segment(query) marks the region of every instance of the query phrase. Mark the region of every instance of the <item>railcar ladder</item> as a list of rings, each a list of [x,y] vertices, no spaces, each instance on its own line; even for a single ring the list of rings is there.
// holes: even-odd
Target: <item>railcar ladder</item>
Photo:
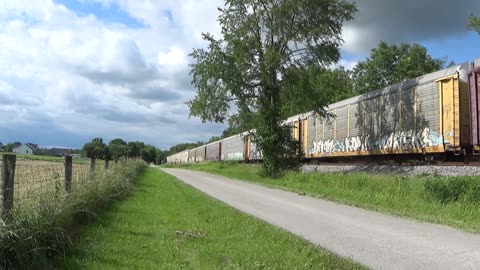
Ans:
[[[460,98],[459,83],[458,79],[453,81],[453,116],[454,132],[453,137],[454,155],[461,155],[460,134]]]

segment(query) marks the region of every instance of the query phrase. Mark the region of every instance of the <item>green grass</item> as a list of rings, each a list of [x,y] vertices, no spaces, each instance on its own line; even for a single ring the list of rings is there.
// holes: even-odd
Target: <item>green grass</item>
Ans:
[[[102,216],[99,222],[86,228],[77,238],[70,253],[60,262],[64,269],[363,269],[363,267],[348,260],[316,247],[312,244],[285,231],[267,224],[231,208],[184,184],[175,178],[151,167],[139,180],[132,196],[116,205]]]
[[[39,197],[31,201],[17,205],[6,219],[0,221],[0,269],[50,269],[51,259],[57,255],[63,255],[70,242],[69,235],[82,224],[86,224],[93,219],[100,210],[129,194],[132,190],[135,178],[147,165],[143,162],[130,161],[112,166],[110,170],[104,173],[97,173],[88,181],[72,187],[72,192],[68,194],[62,189],[59,179],[55,180],[56,184],[44,189],[44,193]]]
[[[377,175],[362,173],[305,173],[291,172],[280,178],[274,179],[263,178],[259,174],[259,166],[236,163],[203,163],[177,166],[182,168],[202,171],[221,175],[237,179],[291,191],[359,207],[417,220],[446,225],[472,232],[480,233],[480,179],[472,177],[460,177],[424,176],[411,177],[398,175]],[[471,188],[470,192],[460,196],[453,201],[442,200],[443,197],[456,196],[457,194],[450,195],[452,188],[456,194],[458,186]]]

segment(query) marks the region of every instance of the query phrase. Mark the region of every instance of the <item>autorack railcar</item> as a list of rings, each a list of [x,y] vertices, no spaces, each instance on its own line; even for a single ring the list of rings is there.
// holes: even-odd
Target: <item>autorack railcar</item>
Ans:
[[[222,146],[220,156],[220,160],[225,161],[243,161],[244,159],[244,145],[245,145],[244,141],[243,134],[238,134],[221,140],[221,144]]]
[[[346,100],[330,105],[327,110],[333,117],[321,119],[313,113],[308,113],[293,117],[298,119],[294,122],[295,136],[300,142],[305,153],[305,158],[312,158],[367,155],[400,154],[429,154],[450,152],[457,155],[470,151],[470,125],[468,75],[471,68],[471,63],[461,65],[446,69]]]
[[[217,141],[206,145],[206,160],[209,161],[220,161],[220,160],[222,145],[221,141]]]
[[[298,140],[306,159],[314,159],[332,157],[348,157],[378,155],[421,154],[431,156],[437,154],[467,155],[480,153],[480,58],[472,62],[448,68],[391,86],[332,104],[326,109],[333,117],[322,118],[311,112],[289,117],[284,124],[291,126],[293,137]],[[206,161],[233,160],[257,161],[262,159],[262,155],[254,141],[250,131],[208,144],[201,150],[196,149],[194,162]],[[174,155],[168,160],[173,163],[177,161],[186,162],[184,158],[179,158]],[[198,158],[199,152],[205,158]]]
[[[202,162],[206,160],[206,146],[204,145],[205,146],[201,146],[195,149],[195,162]]]

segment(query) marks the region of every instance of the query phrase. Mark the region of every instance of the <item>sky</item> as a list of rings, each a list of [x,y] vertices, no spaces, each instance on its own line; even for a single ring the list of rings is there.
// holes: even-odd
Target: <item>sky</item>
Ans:
[[[107,141],[119,137],[129,141],[139,140],[162,149],[169,149],[173,144],[206,140],[221,133],[226,126],[219,124],[203,123],[198,119],[189,117],[187,102],[195,96],[195,89],[190,85],[189,65],[193,60],[187,55],[195,48],[203,48],[207,45],[201,39],[201,32],[210,32],[219,38],[220,28],[216,20],[218,14],[217,10],[224,2],[219,0],[0,0],[0,142],[6,143],[15,141],[36,143],[44,147],[60,147],[79,148],[96,136]],[[369,55],[370,50],[383,41],[393,45],[403,42],[424,44],[433,57],[446,57],[457,64],[480,58],[480,35],[465,30],[467,18],[472,14],[480,15],[480,0],[451,1],[447,0],[361,0],[357,5],[359,10],[354,20],[345,24],[343,30],[344,44],[341,48],[342,58],[338,64],[350,69]]]

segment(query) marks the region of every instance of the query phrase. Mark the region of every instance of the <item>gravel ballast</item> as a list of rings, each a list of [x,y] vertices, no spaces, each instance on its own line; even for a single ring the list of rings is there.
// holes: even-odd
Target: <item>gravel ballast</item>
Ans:
[[[431,175],[454,176],[480,176],[480,166],[432,166],[428,165],[420,166],[406,166],[384,165],[305,165],[301,167],[303,172],[319,172],[323,173],[346,172],[357,172],[391,174],[402,174],[411,176],[422,175]]]

